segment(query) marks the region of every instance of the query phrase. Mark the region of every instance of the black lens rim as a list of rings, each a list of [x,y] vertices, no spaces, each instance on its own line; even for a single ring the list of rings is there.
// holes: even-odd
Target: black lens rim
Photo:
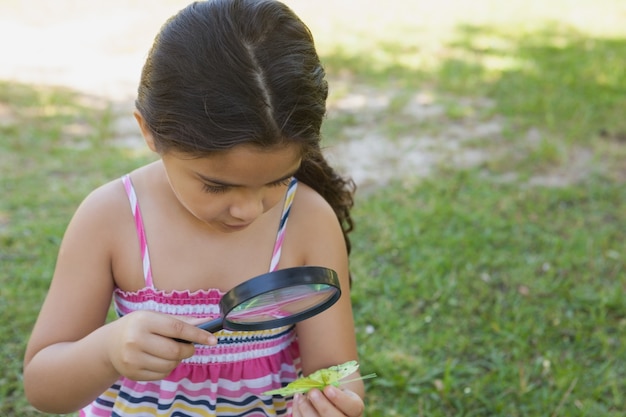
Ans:
[[[307,319],[324,311],[333,305],[341,297],[341,290],[337,272],[329,268],[318,266],[298,266],[274,271],[255,277],[240,284],[229,291],[222,297],[220,304],[223,320],[223,327],[230,330],[243,331],[253,331],[264,330],[286,326]],[[238,305],[268,292],[284,288],[309,284],[324,284],[336,288],[334,295],[322,303],[294,315],[265,322],[253,323],[240,323],[228,321],[228,314]]]

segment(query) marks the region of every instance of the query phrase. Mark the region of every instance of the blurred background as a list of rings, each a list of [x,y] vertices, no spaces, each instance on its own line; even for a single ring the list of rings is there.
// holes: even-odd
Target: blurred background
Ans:
[[[321,1],[286,0],[313,31],[331,87],[324,133],[327,156],[358,184],[351,262],[354,277],[353,298],[363,373],[376,372],[380,377],[368,381],[368,416],[622,416],[626,410],[626,280],[625,276],[626,228],[626,2],[619,0],[455,0]],[[162,22],[188,2],[171,0],[45,1],[0,0],[0,354],[0,416],[39,416],[25,401],[21,385],[22,352],[51,277],[60,240],[75,208],[90,190],[154,158],[144,147],[132,117],[134,96],[143,60]]]

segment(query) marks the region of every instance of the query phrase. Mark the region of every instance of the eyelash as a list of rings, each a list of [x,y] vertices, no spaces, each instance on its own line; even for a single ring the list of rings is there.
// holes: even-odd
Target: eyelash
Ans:
[[[204,183],[203,186],[203,190],[208,193],[217,194],[224,193],[229,190],[229,186],[213,185],[208,184]],[[273,187],[288,186],[292,179],[292,176],[283,180],[278,181],[274,183],[268,184],[268,187]]]
[[[209,193],[216,194],[223,193],[227,191],[228,187],[224,186],[218,186],[206,184],[203,184],[203,191]]]
[[[288,186],[292,180],[293,177],[289,177],[289,178],[284,179],[276,182],[269,185],[271,187]]]

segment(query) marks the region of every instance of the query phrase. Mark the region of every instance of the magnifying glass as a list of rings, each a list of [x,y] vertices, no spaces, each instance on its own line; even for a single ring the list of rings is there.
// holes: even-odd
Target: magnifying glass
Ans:
[[[220,302],[220,317],[197,326],[212,333],[224,329],[242,331],[258,331],[290,325],[318,314],[332,306],[340,298],[341,292],[337,273],[332,269],[316,266],[302,266],[278,270],[255,277],[240,284],[225,293]]]

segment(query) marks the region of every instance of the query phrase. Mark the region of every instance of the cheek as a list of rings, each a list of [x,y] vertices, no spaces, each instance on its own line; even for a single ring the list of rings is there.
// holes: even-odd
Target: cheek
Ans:
[[[190,197],[188,209],[198,216],[198,217],[207,219],[218,216],[222,213],[227,211],[229,206],[229,198],[225,195],[218,195],[200,192]]]
[[[285,197],[286,187],[277,187],[279,188],[269,189],[267,193],[265,194],[263,202],[264,206],[264,211],[266,212],[273,208],[277,205],[283,205],[284,199]]]
[[[180,187],[173,187],[173,191],[180,204],[188,211],[198,218],[202,218],[213,217],[226,209],[227,205],[223,196],[206,193],[196,187],[192,187],[188,186],[184,187],[178,186]]]
[[[233,192],[219,193],[208,193],[193,187],[182,187],[180,183],[178,187],[173,187],[174,192],[181,205],[188,211],[196,217],[207,221],[229,215],[229,209],[239,201],[242,197]],[[282,207],[284,200],[286,191],[286,187],[268,187],[255,197],[260,198],[263,206],[263,213],[267,212],[278,205]],[[256,198],[253,196],[248,196],[248,198]]]

